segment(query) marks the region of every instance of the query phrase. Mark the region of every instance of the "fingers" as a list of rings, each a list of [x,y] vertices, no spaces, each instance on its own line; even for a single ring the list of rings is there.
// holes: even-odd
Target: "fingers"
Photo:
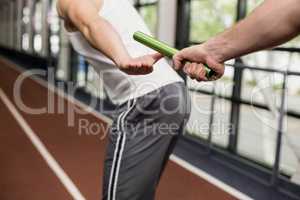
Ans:
[[[150,73],[154,70],[153,69],[152,67],[147,67],[141,66],[143,67],[133,67],[125,69],[120,69],[124,72],[129,75],[145,75]]]
[[[211,69],[212,70],[215,72],[213,76],[208,78],[207,76],[207,72],[206,68],[203,64],[199,63],[194,63],[186,62],[186,63],[183,68],[183,70],[187,76],[188,75],[191,79],[195,79],[198,81],[213,81],[218,79],[222,77],[224,73],[224,64],[216,63],[218,62],[213,63],[211,62],[209,66]]]
[[[129,67],[127,71],[129,75],[143,75],[151,73],[153,71],[153,67],[148,65],[146,65],[142,63],[136,63],[138,64],[134,64],[130,66]]]
[[[130,75],[143,75],[151,73],[153,70],[153,65],[160,60],[163,56],[163,55],[159,53],[154,53],[156,54],[152,54],[139,57],[131,59],[120,67],[121,70]]]
[[[151,73],[153,70],[153,69],[152,65],[149,65],[149,60],[147,64],[147,62],[143,62],[139,60],[134,60],[132,61],[121,68],[120,69],[124,72],[130,75],[143,75]]]
[[[203,63],[205,55],[198,50],[202,48],[200,48],[196,45],[197,46],[193,46],[186,48],[185,48],[176,53],[173,57],[173,61],[175,70],[179,70],[180,69],[184,66],[186,61],[193,62]]]
[[[212,80],[216,80],[223,76],[224,72],[224,65],[223,63],[219,63],[215,60],[210,55],[205,47],[206,46],[202,44],[200,45],[192,46],[181,50],[173,56],[173,61],[175,70],[183,69],[187,75],[191,77],[192,79],[196,79],[200,81],[207,81],[206,72],[205,68],[202,64],[207,64],[211,70],[215,72],[213,76],[209,78],[210,82]]]
[[[186,63],[183,68],[183,71],[192,79],[196,79],[198,81],[208,81],[207,77],[206,76],[206,71],[204,65],[196,63]]]
[[[216,80],[222,77],[224,73],[225,68],[223,63],[219,63],[213,59],[208,56],[198,54],[196,60],[193,59],[189,57],[187,57],[190,52],[189,49],[187,49],[181,51],[174,55],[173,60],[175,66],[175,70],[183,69],[184,72],[193,79],[195,79],[199,81],[211,81]],[[209,67],[209,68],[215,72],[213,76],[208,78],[206,76],[206,67],[201,63],[206,63]]]
[[[143,75],[151,73],[153,70],[153,65],[160,60],[163,56],[163,55],[159,53],[154,53],[156,54],[152,54],[136,58],[130,63],[128,67],[129,69],[127,70],[128,74],[133,75]]]

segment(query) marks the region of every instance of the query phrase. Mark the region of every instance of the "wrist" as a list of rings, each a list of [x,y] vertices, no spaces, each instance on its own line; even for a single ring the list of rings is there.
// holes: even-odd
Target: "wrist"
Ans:
[[[220,37],[215,37],[217,38],[212,38],[210,39],[202,45],[207,53],[207,55],[219,63],[223,63],[228,59],[226,55],[226,49],[228,49],[228,43],[224,38]]]

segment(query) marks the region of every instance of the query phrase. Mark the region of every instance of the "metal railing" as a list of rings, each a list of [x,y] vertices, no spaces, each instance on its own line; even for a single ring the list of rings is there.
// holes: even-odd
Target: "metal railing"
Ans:
[[[231,96],[225,95],[217,94],[213,86],[213,91],[209,91],[202,89],[190,88],[190,91],[207,95],[211,95],[209,123],[208,135],[207,139],[196,138],[190,135],[186,136],[186,137],[193,142],[199,142],[207,148],[206,151],[207,154],[213,156],[210,152],[217,152],[222,155],[229,157],[248,166],[250,166],[260,171],[263,171],[270,175],[268,181],[263,177],[257,176],[247,171],[234,166],[229,166],[255,180],[269,186],[282,190],[290,196],[295,196],[294,194],[287,190],[278,187],[278,178],[282,179],[282,175],[280,173],[280,155],[282,147],[283,125],[283,120],[286,115],[298,118],[300,118],[300,113],[291,110],[287,110],[285,107],[287,96],[287,80],[289,76],[300,76],[300,72],[285,70],[274,69],[271,67],[266,66],[263,68],[256,66],[249,66],[244,64],[241,59],[236,59],[234,64],[226,64],[227,67],[231,67],[234,69],[233,84],[233,90]],[[268,106],[261,103],[249,101],[241,98],[243,74],[245,70],[258,71],[269,73],[278,73],[282,75],[282,89],[280,95],[280,105],[278,109],[277,128],[276,147],[274,158],[274,164],[272,169],[266,167],[255,161],[238,154],[236,150],[239,129],[240,111],[240,105],[249,105],[267,110],[269,110]],[[217,98],[225,99],[230,101],[232,109],[231,110],[230,124],[234,124],[235,126],[230,133],[229,144],[227,148],[225,148],[214,145],[212,138],[213,133],[212,130],[214,117],[215,118],[214,111]],[[190,25],[191,11],[191,0],[178,0],[178,18],[177,23],[178,31],[176,39],[176,44],[177,48],[181,48],[200,43],[198,42],[190,41],[189,38],[191,29]],[[247,12],[247,0],[237,0],[237,17],[236,21],[237,21],[245,17]],[[279,47],[271,50],[272,51],[280,51],[292,53],[300,53],[300,48],[293,48]]]
[[[243,74],[244,69],[255,71],[261,71],[271,73],[278,73],[283,75],[283,81],[281,93],[281,100],[279,109],[278,128],[277,132],[276,151],[274,167],[276,169],[274,173],[278,173],[278,168],[280,160],[279,158],[281,145],[283,120],[284,116],[289,115],[295,117],[300,118],[300,113],[289,113],[285,108],[287,89],[286,85],[288,76],[291,75],[296,75],[300,77],[300,73],[298,72],[273,69],[254,67],[248,66],[238,62],[234,64],[227,64],[228,67],[240,68]],[[206,90],[196,89],[190,88],[190,91],[203,94],[211,95],[212,97],[210,106],[209,129],[208,138],[206,141],[209,147],[213,146],[212,145],[212,125],[214,117],[215,111],[214,113],[215,101],[216,98],[220,98],[235,102],[235,103],[240,105],[244,104],[249,105],[267,110],[268,110],[268,106],[265,105],[244,100],[240,98],[236,99],[231,96],[230,97],[216,94],[215,87],[213,89],[210,93]],[[272,181],[276,179],[274,174]]]

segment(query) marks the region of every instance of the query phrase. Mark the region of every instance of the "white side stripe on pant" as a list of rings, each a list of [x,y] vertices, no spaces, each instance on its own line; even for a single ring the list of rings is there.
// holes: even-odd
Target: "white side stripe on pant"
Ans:
[[[108,200],[111,200],[111,191],[110,193],[112,185],[113,174],[115,166],[115,164],[117,156],[117,151],[118,153],[117,149],[119,148],[117,148],[119,145],[120,139],[120,135],[118,135],[116,146],[114,154],[113,161],[110,173],[110,177],[108,191]],[[120,120],[123,115],[124,114],[126,113],[124,111],[123,114],[122,112],[118,118],[117,123],[117,127],[118,125]]]
[[[117,122],[118,132],[119,134],[117,139],[116,148],[114,154],[114,155],[110,176],[110,180],[108,190],[108,200],[114,200],[116,199],[116,195],[118,179],[121,162],[123,153],[125,147],[126,137],[125,128],[124,123],[125,125],[125,119],[130,112],[131,112],[135,105],[136,101],[136,99],[134,99],[132,104],[127,111],[123,112],[119,117]],[[120,145],[121,142],[121,147]]]

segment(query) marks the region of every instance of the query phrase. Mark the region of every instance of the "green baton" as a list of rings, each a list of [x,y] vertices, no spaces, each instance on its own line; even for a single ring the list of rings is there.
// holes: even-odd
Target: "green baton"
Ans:
[[[167,57],[172,58],[174,54],[176,54],[179,50],[176,49],[171,47],[164,43],[150,36],[139,31],[138,31],[134,33],[133,38],[137,41],[150,48],[162,54]],[[212,77],[215,73],[213,70],[209,69],[210,68],[206,65],[205,64],[206,73],[206,77],[208,78]]]

